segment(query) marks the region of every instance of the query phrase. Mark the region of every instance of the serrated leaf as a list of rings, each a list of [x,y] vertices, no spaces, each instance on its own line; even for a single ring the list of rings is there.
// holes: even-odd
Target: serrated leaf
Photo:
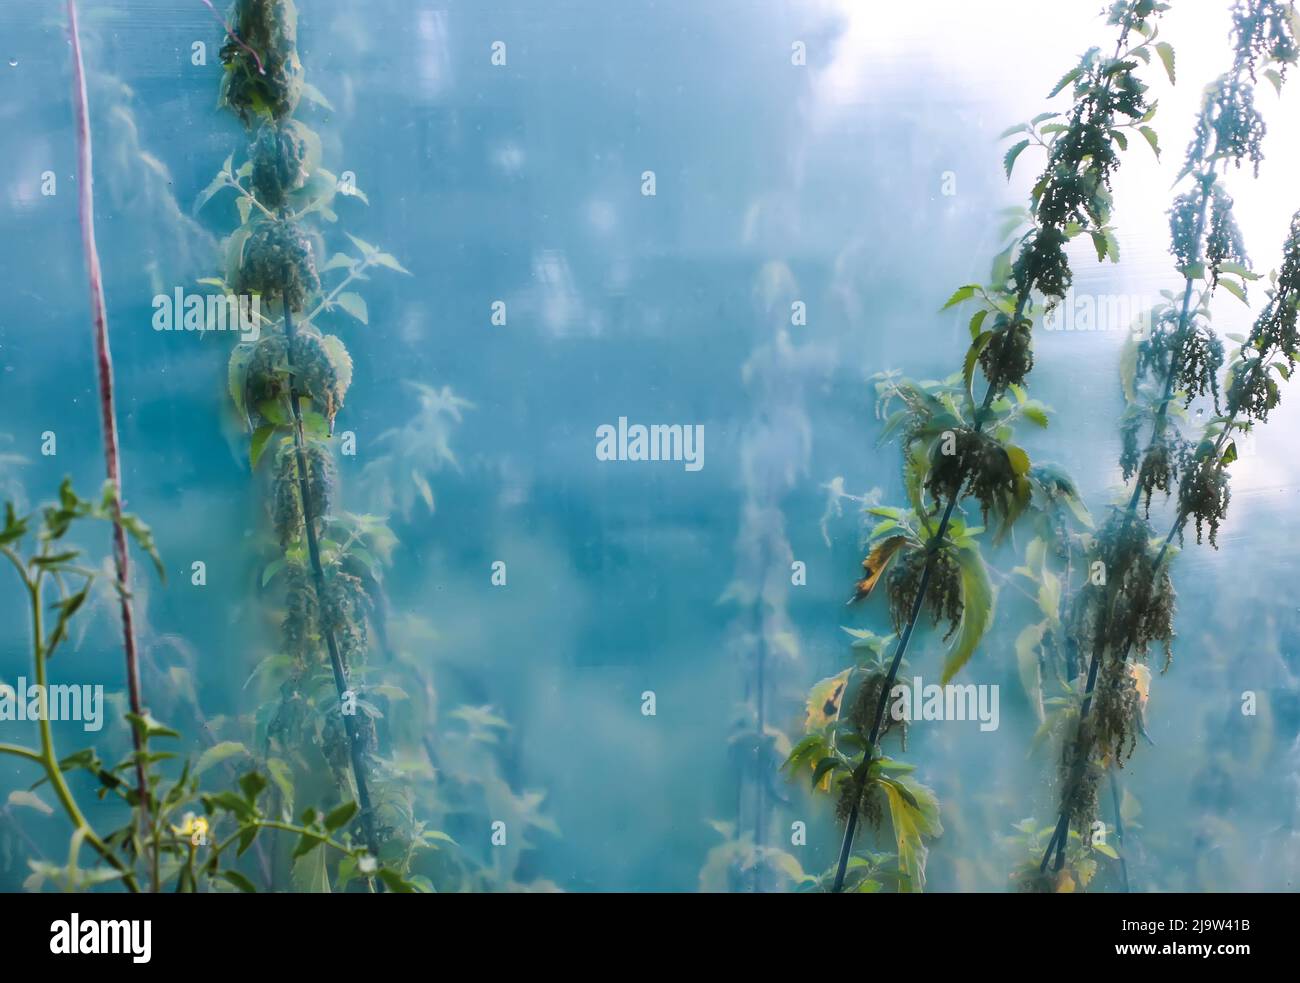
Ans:
[[[373,245],[348,233],[348,237],[366,257],[372,257],[380,251]]]
[[[855,593],[851,601],[863,600],[871,594],[896,553],[907,541],[906,537],[900,535],[887,538],[875,544],[863,562],[865,577],[855,584]]]
[[[1048,95],[1048,98],[1053,98],[1062,91],[1069,85],[1079,78],[1082,72],[1082,67],[1076,67],[1061,78]]]
[[[1231,293],[1239,299],[1244,304],[1249,305],[1244,288],[1234,280],[1223,278],[1218,281],[1218,285],[1225,287]]]
[[[358,294],[350,292],[338,294],[335,303],[364,324],[368,324],[368,310],[365,300]]]
[[[1175,53],[1172,45],[1166,42],[1157,42],[1155,45],[1156,51],[1166,71],[1168,77],[1171,84],[1176,84],[1175,59]]]
[[[383,252],[378,252],[369,257],[371,263],[408,275],[412,275],[393,255]]]
[[[1143,135],[1158,159],[1161,153],[1158,141],[1158,135],[1154,129],[1147,125],[1143,125],[1139,127],[1139,132]]]
[[[1004,170],[1007,178],[1011,177],[1015,162],[1018,157],[1030,144],[1030,140],[1023,140],[1018,142],[1008,149],[1003,159]]]
[[[882,779],[878,782],[887,795],[897,852],[899,870],[907,875],[906,885],[909,891],[919,892],[924,889],[927,852],[924,840],[942,835],[943,829],[940,819],[938,801],[931,789],[905,775],[897,778]]]

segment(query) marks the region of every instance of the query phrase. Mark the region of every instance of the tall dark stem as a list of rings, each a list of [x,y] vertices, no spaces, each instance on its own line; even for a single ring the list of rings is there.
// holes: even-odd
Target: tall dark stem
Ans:
[[[286,356],[290,377],[290,396],[294,425],[294,441],[299,491],[302,507],[305,534],[318,602],[323,605],[325,594],[325,579],[322,565],[308,480],[304,427],[292,358],[296,330],[287,292],[283,295],[286,342]],[[342,704],[348,691],[347,668],[344,663],[333,630],[321,623],[321,631],[325,638],[349,746],[353,775],[356,786],[366,844],[372,855],[378,857],[378,844],[366,775],[366,767],[361,737],[353,714],[342,713]],[[292,273],[286,268],[286,283]]]
[[[1064,867],[1069,828],[1068,804],[1072,790],[1083,777],[1093,742],[1082,735],[1082,727],[1089,714],[1100,663],[1105,653],[1105,625],[1109,623],[1109,615],[1099,630],[1090,660],[1087,682],[1078,724],[1080,737],[1066,787],[1063,791],[1061,813],[1040,863],[1040,872],[1044,872],[1055,849],[1054,870],[1059,871]],[[1175,373],[1173,361],[1177,346],[1171,352],[1162,401],[1158,409],[1149,448],[1161,438],[1168,416],[1167,409],[1174,392]],[[1197,219],[1195,242],[1197,246],[1196,262],[1200,262],[1200,246],[1204,231],[1210,199],[1208,184],[1214,168],[1212,164],[1197,177],[1204,190]],[[1176,336],[1181,339],[1189,328],[1191,311],[1190,303],[1195,280],[1189,272],[1186,276]],[[1126,509],[1125,524],[1135,519],[1142,494],[1142,482],[1137,480]],[[1173,535],[1173,530],[1160,551],[1154,567],[1157,574]],[[1122,657],[1127,659],[1127,646]]]
[[[134,753],[134,770],[139,807],[138,821],[142,839],[149,841],[151,805],[145,763],[143,708],[130,585],[130,562],[122,516],[122,490],[113,380],[113,365],[108,335],[107,312],[94,224],[93,163],[87,92],[75,0],[67,0],[73,74],[73,99],[76,115],[78,155],[79,216],[88,275],[106,474],[112,493],[113,552],[123,638],[129,705],[137,720],[131,729]],[[156,842],[152,851],[151,890],[158,891],[159,874]]]
[[[877,705],[860,776],[854,778],[857,788],[849,814],[841,847],[832,893],[842,891],[858,819],[859,803],[871,757],[874,753],[891,692],[923,605],[930,581],[934,557],[947,531],[960,493],[956,491],[948,501],[937,530],[929,541],[926,561],[906,625],[897,643]],[[994,398],[994,388],[990,384],[974,420],[976,434],[982,430],[988,409]],[[1016,308],[1014,323],[1020,319],[1028,299],[1028,290],[1021,292]]]

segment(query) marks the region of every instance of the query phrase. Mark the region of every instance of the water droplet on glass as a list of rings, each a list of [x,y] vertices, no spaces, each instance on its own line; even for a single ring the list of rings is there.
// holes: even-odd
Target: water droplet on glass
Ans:
[[[10,67],[17,67],[19,61],[15,58],[11,58],[7,61]]]

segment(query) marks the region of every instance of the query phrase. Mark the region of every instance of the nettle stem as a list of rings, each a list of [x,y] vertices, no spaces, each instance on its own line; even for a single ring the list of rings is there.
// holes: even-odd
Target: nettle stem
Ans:
[[[302,507],[304,531],[319,606],[325,600],[325,583],[308,480],[304,427],[292,358],[295,327],[287,291],[283,296],[286,343],[286,356],[290,379],[290,399],[293,417],[293,431],[299,491]],[[325,638],[349,746],[351,762],[366,843],[372,855],[378,858],[378,844],[366,774],[366,767],[360,734],[353,714],[342,713],[342,705],[348,690],[347,672],[333,630],[322,623],[320,629]],[[286,269],[286,283],[290,274]]]
[[[902,661],[921,613],[930,581],[934,558],[947,532],[959,496],[956,492],[949,500],[937,529],[929,541],[926,561],[907,622],[897,644],[877,705],[860,776],[857,780],[858,787],[851,806],[841,847],[832,893],[841,893],[846,875],[859,813],[859,802],[869,766],[877,744],[891,693]],[[994,398],[994,387],[990,384],[979,409],[974,416],[974,430],[978,434],[983,428],[988,409]],[[1018,298],[1013,324],[1021,318],[1028,299],[1028,287]]]
[[[129,705],[136,719],[131,727],[134,755],[136,790],[139,802],[138,825],[143,837],[150,828],[150,796],[146,767],[145,710],[143,706],[130,585],[130,565],[126,535],[121,516],[122,492],[113,382],[113,367],[107,327],[107,313],[94,226],[93,165],[88,103],[75,0],[67,0],[73,72],[73,89],[77,128],[79,208],[83,247],[86,258],[92,313],[101,420],[107,480],[112,491],[113,552],[124,647]],[[154,843],[151,865],[151,887],[156,892],[159,886],[158,846]]]
[[[1076,733],[1080,735],[1075,760],[1072,764],[1068,784],[1062,791],[1062,806],[1058,821],[1040,862],[1040,873],[1045,872],[1054,850],[1056,854],[1053,869],[1058,872],[1063,869],[1069,832],[1068,804],[1078,783],[1083,779],[1094,743],[1083,734],[1083,726],[1090,713],[1097,675],[1106,647],[1104,642],[1112,601],[1108,599],[1106,620],[1099,631],[1090,660],[1087,680]],[[1203,167],[1196,180],[1203,190],[1198,211],[1195,238],[1197,252],[1186,274],[1176,335],[1180,340],[1191,327],[1191,298],[1196,280],[1191,271],[1202,262],[1201,248],[1211,199],[1208,186],[1212,180],[1215,163],[1211,162]],[[1168,420],[1168,406],[1173,397],[1177,368],[1174,362],[1178,348],[1176,344],[1171,351],[1162,399],[1157,411],[1147,452],[1161,439]],[[1153,576],[1158,576],[1170,542],[1187,517],[1180,511],[1179,516],[1161,548],[1155,562]],[[1135,486],[1126,507],[1125,524],[1131,523],[1136,517],[1143,489],[1142,481],[1135,479]],[[1126,662],[1131,641],[1123,650],[1122,657]]]

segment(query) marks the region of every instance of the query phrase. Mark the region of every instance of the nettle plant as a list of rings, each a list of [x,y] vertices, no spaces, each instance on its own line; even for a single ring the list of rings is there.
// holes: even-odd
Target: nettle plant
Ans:
[[[1250,270],[1223,175],[1248,163],[1257,174],[1262,158],[1263,121],[1253,102],[1257,77],[1262,74],[1280,90],[1287,69],[1297,58],[1297,19],[1292,3],[1249,0],[1233,7],[1234,62],[1231,71],[1208,87],[1178,181],[1185,185],[1170,209],[1171,252],[1182,280],[1180,292],[1164,291],[1140,337],[1131,339],[1120,368],[1126,409],[1121,420],[1121,469],[1132,490],[1095,531],[1057,525],[1031,544],[1039,563],[1025,572],[1056,600],[1043,606],[1049,617],[1040,638],[1022,635],[1022,668],[1036,658],[1040,672],[1054,665],[1060,694],[1050,699],[1040,734],[1053,733],[1059,742],[1059,819],[1031,836],[1041,856],[1027,857],[1012,879],[1026,890],[1068,891],[1087,886],[1097,869],[1096,853],[1121,861],[1121,883],[1127,890],[1127,870],[1114,847],[1096,834],[1102,785],[1109,774],[1117,830],[1122,829],[1121,800],[1113,770],[1133,754],[1143,729],[1152,676],[1144,661],[1153,645],[1163,652],[1162,672],[1172,661],[1175,595],[1170,566],[1189,524],[1214,547],[1229,504],[1228,468],[1238,455],[1234,437],[1265,421],[1280,399],[1279,380],[1288,380],[1295,364],[1300,215],[1293,219],[1279,271],[1271,273],[1268,301],[1249,336],[1228,335],[1238,345],[1230,360],[1211,322],[1210,301],[1221,286],[1246,303],[1248,284],[1262,279]],[[1167,535],[1158,535],[1150,515],[1156,492],[1171,502],[1173,515]],[[1048,553],[1065,564],[1064,584],[1042,560]]]
[[[15,571],[28,600],[33,676],[39,707],[37,748],[0,743],[0,752],[33,763],[44,775],[28,789],[9,798],[44,812],[52,811],[40,794],[47,784],[72,827],[71,846],[65,864],[33,857],[25,887],[35,891],[48,883],[68,892],[116,884],[133,893],[147,889],[181,892],[257,890],[239,861],[265,829],[295,836],[294,856],[324,859],[325,852],[334,852],[344,868],[375,875],[399,888],[405,882],[393,871],[380,867],[364,844],[357,844],[343,831],[358,809],[350,799],[324,814],[308,808],[297,822],[275,815],[270,803],[268,776],[255,769],[244,771],[232,788],[203,788],[200,776],[224,756],[220,744],[193,762],[185,759],[173,779],[163,774],[163,766],[178,757],[173,751],[157,750],[154,742],[179,738],[179,734],[148,714],[125,713],[133,738],[133,750],[115,764],[105,763],[93,747],[62,755],[56,749],[51,718],[50,660],[72,640],[75,618],[101,579],[118,586],[103,566],[86,565],[69,534],[89,522],[119,523],[162,573],[162,564],[149,529],[137,516],[120,511],[110,482],[97,500],[82,499],[65,480],[56,501],[31,514],[19,515],[9,501],[0,533],[0,553]],[[69,778],[83,772],[93,780],[97,800],[117,803],[121,825],[104,834],[94,828],[72,790]],[[98,856],[99,864],[83,868],[78,860],[83,846]],[[138,765],[146,771],[146,791],[143,799],[135,783]]]
[[[1034,143],[1046,149],[1047,163],[1026,210],[1014,209],[1004,234],[1013,238],[994,260],[989,283],[964,285],[951,296],[944,309],[971,300],[979,305],[970,322],[971,343],[960,372],[945,380],[915,382],[890,371],[877,378],[877,416],[885,421],[881,440],[899,437],[908,506],[868,508],[878,520],[870,532],[864,573],[850,602],[871,597],[883,580],[895,636],[884,638],[856,630],[857,664],[813,689],[804,738],[795,745],[785,765],[793,773],[811,772],[812,785],[835,796],[845,829],[837,867],[821,879],[833,890],[879,891],[882,870],[904,890],[921,890],[925,881],[926,840],[942,834],[937,797],[910,774],[914,768],[883,752],[883,741],[892,733],[904,734],[887,713],[900,666],[922,615],[943,629],[948,646],[941,679],[946,685],[971,658],[992,621],[994,594],[979,542],[991,522],[998,542],[1023,514],[1063,500],[1078,500],[1072,483],[1058,469],[1036,467],[1012,438],[1021,419],[1045,427],[1047,408],[1029,397],[1023,385],[1033,364],[1033,321],[1064,297],[1072,279],[1065,246],[1086,232],[1100,259],[1118,258],[1111,218],[1111,181],[1132,131],[1156,148],[1156,134],[1147,126],[1156,111],[1136,70],[1157,55],[1171,72],[1173,49],[1156,39],[1156,20],[1168,5],[1147,0],[1120,1],[1110,6],[1106,21],[1120,30],[1112,55],[1091,48],[1049,94],[1071,89],[1074,104],[1067,113],[1047,112],[1008,132],[1023,135],[1003,159],[1008,175],[1020,155]],[[895,854],[851,858],[854,836],[861,814],[877,827],[889,811]],[[980,525],[968,522],[964,504],[973,498],[979,507]],[[987,383],[982,400],[973,395],[977,367]]]
[[[384,687],[367,681],[368,617],[395,539],[383,519],[340,509],[334,426],[351,386],[353,367],[345,342],[319,325],[340,312],[363,324],[369,320],[366,301],[350,288],[380,268],[407,273],[395,257],[352,235],[351,249],[318,266],[324,239],[313,221],[337,222],[333,206],[340,192],[366,202],[364,192],[320,166],[320,138],[293,115],[303,95],[324,101],[306,82],[297,51],[297,12],[291,0],[238,0],[230,11],[220,99],[247,127],[252,140],[238,168],[233,153],[198,201],[198,208],[223,190],[234,190],[241,224],[225,241],[226,275],[203,281],[223,291],[258,296],[262,322],[257,340],[236,345],[229,360],[229,389],[236,411],[251,429],[250,463],[255,472],[264,460],[274,553],[262,573],[263,586],[278,582],[284,593],[280,651],[257,672],[280,681],[279,694],[256,712],[258,744],[286,809],[299,797],[331,794],[359,802],[359,835],[376,857],[399,825],[411,834],[405,791],[388,775],[381,776],[375,722],[383,717]],[[397,843],[387,852],[400,859],[410,852]],[[333,275],[337,282],[327,290],[321,279]]]
[[[336,446],[353,435],[334,431],[352,383],[353,362],[343,339],[322,329],[331,319],[368,325],[368,305],[356,288],[378,270],[409,273],[392,254],[349,234],[350,247],[324,262],[324,228],[338,222],[334,207],[340,195],[369,203],[361,188],[320,166],[320,138],[294,114],[302,98],[329,107],[323,95],[306,81],[296,46],[297,16],[292,0],[238,0],[229,12],[220,103],[238,116],[252,138],[240,164],[233,153],[198,200],[199,208],[219,193],[232,192],[241,225],[225,240],[226,275],[202,281],[219,290],[260,297],[260,338],[235,346],[229,361],[229,388],[234,410],[250,431],[250,466],[263,474],[270,522],[261,586],[283,591],[278,647],[252,673],[268,697],[254,713],[256,756],[275,781],[275,808],[289,816],[296,801],[357,800],[358,837],[392,874],[383,880],[391,890],[550,889],[550,882],[519,883],[520,855],[531,847],[530,831],[556,832],[541,810],[542,792],[512,790],[494,760],[509,725],[490,707],[458,707],[434,744],[438,700],[426,657],[434,632],[421,622],[392,623],[383,582],[399,541],[385,516],[342,509]],[[448,441],[468,404],[450,390],[411,381],[420,408],[407,423],[375,437],[376,452],[359,475],[360,492],[376,509],[408,519],[417,501],[434,511],[429,474],[458,465]],[[510,832],[489,859],[474,859],[437,825],[488,812]],[[329,890],[328,870],[302,871],[291,857],[291,884],[298,889]],[[336,889],[356,874],[341,858],[332,875]]]
[[[30,790],[11,794],[6,812],[15,802],[48,814],[53,810],[40,795],[47,783],[73,828],[66,865],[47,862],[34,843],[27,888],[38,891],[47,881],[69,891],[116,883],[128,891],[256,890],[253,883],[236,865],[266,828],[296,835],[295,858],[323,857],[322,845],[340,853],[340,867],[374,875],[398,889],[406,883],[392,871],[381,867],[368,847],[354,845],[344,829],[358,809],[351,799],[323,815],[309,808],[298,823],[271,815],[266,803],[269,779],[258,770],[247,770],[228,789],[202,790],[199,775],[229,755],[218,745],[192,763],[184,760],[175,779],[164,775],[175,753],[154,750],[150,741],[179,737],[143,707],[127,552],[128,537],[152,559],[161,577],[163,568],[148,526],[122,508],[114,405],[113,364],[108,342],[107,317],[94,232],[89,115],[75,2],[67,3],[81,180],[79,206],[91,295],[100,412],[108,477],[98,501],[80,498],[66,479],[55,501],[36,512],[20,515],[12,500],[6,503],[0,552],[17,574],[28,603],[35,693],[22,695],[37,722],[38,748],[3,743],[0,752],[38,766],[44,775]],[[93,747],[62,756],[56,752],[51,717],[56,690],[49,687],[49,662],[60,648],[74,645],[74,618],[94,606],[92,591],[102,591],[104,582],[116,597],[122,621],[130,712],[124,714],[133,750],[115,765],[107,766]],[[86,771],[96,783],[97,798],[115,802],[127,821],[106,835],[91,826],[66,776]],[[113,558],[94,567],[81,563],[82,551],[70,543],[70,534],[87,520],[100,520],[112,526]],[[93,851],[103,863],[85,870],[79,865],[83,846]]]

